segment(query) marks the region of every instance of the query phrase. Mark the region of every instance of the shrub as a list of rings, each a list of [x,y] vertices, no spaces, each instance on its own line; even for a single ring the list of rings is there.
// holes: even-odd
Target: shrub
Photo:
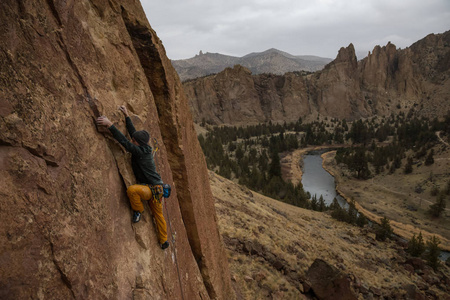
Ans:
[[[433,186],[433,188],[432,188],[430,193],[432,197],[433,196],[437,196],[439,193],[439,188],[437,186]]]

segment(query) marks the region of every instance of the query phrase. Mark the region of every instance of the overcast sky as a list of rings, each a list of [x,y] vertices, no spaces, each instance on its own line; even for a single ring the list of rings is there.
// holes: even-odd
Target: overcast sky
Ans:
[[[389,40],[398,47],[404,48],[431,33],[440,33],[450,30],[450,0],[141,0],[149,22],[160,38],[170,59],[184,59],[194,57],[199,51],[225,54],[235,56],[242,56],[252,52],[261,52],[271,48],[275,48],[296,55],[315,55],[324,57],[335,58],[339,49],[353,43],[360,59],[376,45],[385,46]]]

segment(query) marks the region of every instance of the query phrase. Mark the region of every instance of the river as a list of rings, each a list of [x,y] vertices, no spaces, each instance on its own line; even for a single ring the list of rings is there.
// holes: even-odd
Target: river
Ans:
[[[327,205],[330,205],[335,197],[336,197],[341,207],[348,207],[347,201],[336,192],[336,187],[334,177],[327,172],[322,166],[322,161],[321,154],[325,153],[327,150],[317,150],[309,152],[303,156],[302,181],[303,187],[305,191],[310,193],[312,196],[316,195],[318,200],[321,194],[322,195]],[[450,257],[450,252],[442,251],[439,258],[444,261]]]
[[[326,204],[329,205],[331,204],[334,198],[336,198],[342,207],[347,207],[348,205],[346,201],[338,193],[337,195],[334,177],[330,175],[327,171],[323,169],[322,164],[322,159],[320,155],[327,151],[321,150],[323,151],[312,151],[303,156],[302,181],[303,187],[305,191],[310,193],[312,196],[316,195],[318,200],[321,195],[322,195]]]

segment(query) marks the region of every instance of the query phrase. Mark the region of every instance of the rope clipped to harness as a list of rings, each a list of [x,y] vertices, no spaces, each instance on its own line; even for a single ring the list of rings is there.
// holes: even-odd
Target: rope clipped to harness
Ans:
[[[178,262],[177,256],[177,252],[176,249],[173,253],[175,258],[175,261],[177,269],[178,278],[181,294],[182,299],[184,300],[184,294],[181,276],[180,268]],[[175,248],[176,246],[174,232],[172,226],[170,218],[168,209],[167,208],[167,203],[165,200],[164,206],[166,211],[167,219],[172,237],[172,244]],[[157,138],[153,138],[154,149],[152,153],[154,158],[158,173],[161,174],[158,161],[156,156],[155,155],[159,148],[158,147],[158,143],[156,139]],[[163,197],[167,199],[170,195],[171,193],[171,186],[168,184],[164,184],[160,187],[162,187],[162,193],[161,197]],[[154,195],[157,193],[152,194]],[[152,192],[153,193],[153,189]]]

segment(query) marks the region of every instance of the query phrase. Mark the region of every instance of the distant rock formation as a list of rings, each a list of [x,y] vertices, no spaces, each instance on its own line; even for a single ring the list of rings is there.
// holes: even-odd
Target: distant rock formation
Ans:
[[[189,59],[173,60],[172,63],[180,77],[183,81],[221,72],[226,68],[239,64],[249,69],[254,74],[269,73],[281,75],[287,72],[300,71],[315,71],[320,70],[328,63],[333,60],[332,59],[309,55],[305,55],[295,56],[285,52],[273,48],[263,52],[255,53],[251,53],[242,57],[237,57],[225,55],[217,53],[204,53],[200,51],[199,55]]]
[[[18,1],[4,0],[0,10],[0,151],[0,299],[234,299],[225,250],[218,231],[213,199],[208,180],[205,160],[197,139],[187,101],[180,82],[159,39],[149,25],[139,2],[127,0],[109,1]],[[164,214],[168,222],[170,247],[164,251],[159,248],[149,207],[145,204],[146,209],[141,222],[132,225],[130,205],[126,195],[126,186],[134,182],[128,157],[105,129],[96,127],[95,120],[100,115],[106,114],[121,130],[125,131],[123,116],[118,110],[118,105],[126,105],[138,129],[147,129],[159,143],[156,162],[164,181],[173,185],[172,196],[164,203]]]
[[[195,122],[205,121],[214,124],[244,124],[273,121],[273,122],[296,121],[300,117],[319,115],[350,120],[377,115],[385,115],[413,110],[423,116],[432,117],[445,115],[450,108],[450,30],[442,34],[432,34],[405,49],[398,49],[390,43],[383,47],[378,46],[361,61],[357,61],[353,45],[340,49],[337,57],[322,70],[312,74],[293,72],[282,75],[264,74],[255,75],[241,65],[229,68],[218,74],[184,82],[183,85],[189,99]]]

